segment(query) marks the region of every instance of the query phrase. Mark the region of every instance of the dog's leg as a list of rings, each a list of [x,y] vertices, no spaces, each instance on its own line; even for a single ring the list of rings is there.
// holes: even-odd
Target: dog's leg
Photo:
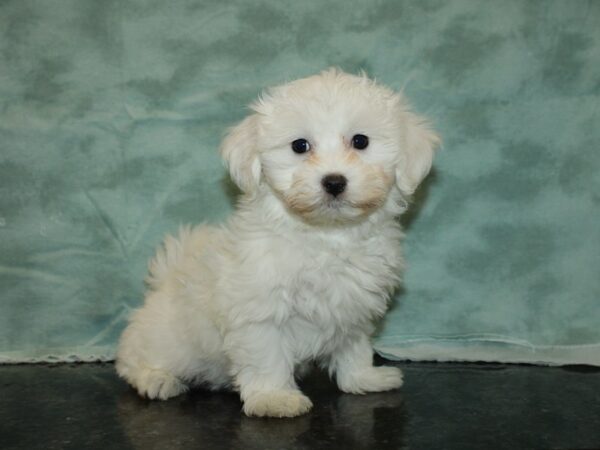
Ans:
[[[143,333],[137,328],[130,326],[124,332],[119,345],[116,362],[117,373],[134,387],[143,398],[166,400],[187,391],[188,386],[184,383],[169,370],[162,368],[160,364],[150,362],[142,354],[160,356],[157,351],[158,347],[154,345],[151,339],[144,339]]]
[[[157,369],[146,369],[141,371],[137,382],[135,386],[140,396],[150,399],[156,399],[163,400],[180,395],[188,390],[188,386],[168,371]]]
[[[226,349],[232,363],[232,374],[244,405],[243,409],[246,415],[264,417],[294,417],[308,412],[312,406],[311,400],[299,390],[294,379],[294,363],[290,349],[286,349],[286,345],[276,327],[263,324],[247,326],[228,335],[226,339]]]
[[[335,373],[338,386],[343,391],[348,393],[361,394],[369,392],[374,392],[385,391],[398,388],[402,385],[402,373],[399,368],[391,367],[374,367],[372,363],[373,353],[372,347],[366,334],[363,334],[358,337],[345,343],[332,357],[330,364],[330,371]]]

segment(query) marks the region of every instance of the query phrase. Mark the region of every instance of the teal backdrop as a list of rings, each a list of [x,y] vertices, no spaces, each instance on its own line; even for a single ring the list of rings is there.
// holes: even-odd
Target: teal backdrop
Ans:
[[[416,359],[511,361],[600,364],[600,1],[345,0],[321,1],[3,0],[0,7],[0,362],[111,359],[130,310],[141,304],[147,263],[164,234],[186,223],[220,223],[231,212],[235,194],[216,151],[225,129],[246,115],[245,107],[264,87],[307,75],[333,65],[355,72],[362,69],[385,84],[405,91],[417,111],[430,117],[445,141],[432,173],[416,197],[411,213],[402,219],[407,230],[405,282],[375,342],[379,351],[391,357]]]

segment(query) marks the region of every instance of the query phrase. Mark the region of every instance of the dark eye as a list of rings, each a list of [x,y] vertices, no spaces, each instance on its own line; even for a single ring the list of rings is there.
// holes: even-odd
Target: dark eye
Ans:
[[[291,145],[292,150],[296,153],[301,154],[306,152],[310,150],[310,146],[309,142],[305,139],[300,138],[302,139],[297,139],[292,142]]]
[[[358,134],[353,136],[352,141],[352,147],[356,149],[361,150],[365,149],[369,144],[369,140],[367,136],[360,134]]]

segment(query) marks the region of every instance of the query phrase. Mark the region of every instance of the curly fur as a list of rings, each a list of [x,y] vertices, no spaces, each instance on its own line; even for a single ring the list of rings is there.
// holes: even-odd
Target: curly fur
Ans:
[[[117,372],[146,397],[164,399],[177,395],[198,384],[212,389],[233,388],[240,393],[246,415],[288,417],[306,413],[313,404],[296,386],[295,376],[313,361],[328,369],[343,391],[357,394],[398,388],[402,383],[401,371],[392,367],[373,367],[370,339],[376,321],[386,312],[388,300],[399,282],[403,263],[400,248],[402,234],[396,217],[403,212],[406,201],[429,170],[438,139],[423,119],[412,113],[401,96],[363,76],[353,76],[334,69],[269,90],[252,107],[253,113],[231,130],[220,148],[233,179],[244,192],[235,213],[223,227],[182,227],[177,238],[167,237],[151,264],[145,305],[134,313],[120,341],[117,358]],[[320,180],[329,173],[343,174],[349,182],[343,194],[335,198],[325,192]],[[295,154],[289,144],[300,137],[309,140],[312,149],[305,154]],[[359,133],[369,136],[369,145],[364,151],[351,148],[352,135]]]

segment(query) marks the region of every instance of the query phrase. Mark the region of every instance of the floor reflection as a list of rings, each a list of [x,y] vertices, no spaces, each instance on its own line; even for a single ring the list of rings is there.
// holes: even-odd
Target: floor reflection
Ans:
[[[124,432],[132,446],[137,449],[167,448],[174,449],[196,447],[200,448],[273,449],[295,448],[300,449],[326,448],[329,443],[341,448],[404,448],[404,430],[407,419],[401,391],[363,395],[353,395],[340,393],[324,374],[314,372],[303,383],[303,390],[313,400],[314,408],[309,414],[293,419],[268,419],[248,418],[242,414],[240,401],[235,393],[215,393],[199,390],[162,403],[140,399],[132,390],[123,394],[118,402],[118,416]]]
[[[530,366],[479,364],[400,364],[405,373],[405,385],[398,391],[360,396],[342,394],[324,373],[313,372],[302,383],[302,389],[316,405],[311,413],[296,419],[254,419],[243,416],[238,395],[231,393],[213,393],[201,390],[164,402],[151,402],[142,399],[117,376],[112,364],[46,365],[0,366],[0,448],[33,450],[78,449],[236,449],[278,450],[283,449],[399,449],[406,448],[443,449],[600,448],[600,368],[554,368]]]

